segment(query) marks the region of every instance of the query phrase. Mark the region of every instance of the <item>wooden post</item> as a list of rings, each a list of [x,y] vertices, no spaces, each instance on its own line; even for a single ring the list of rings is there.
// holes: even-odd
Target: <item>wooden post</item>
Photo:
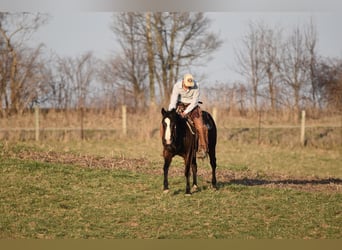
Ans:
[[[259,115],[258,130],[258,144],[262,143],[261,142],[261,131],[262,117],[262,112],[263,111],[259,110]]]
[[[39,107],[37,104],[34,106],[35,116],[35,140],[38,141],[39,141]]]
[[[80,127],[81,132],[80,130],[80,132],[81,140],[84,140],[84,109],[83,104],[80,109],[80,124],[81,122]]]
[[[305,110],[302,110],[301,117],[301,130],[300,141],[302,146],[305,146]]]
[[[122,108],[122,125],[123,135],[125,135],[126,137],[127,133],[127,110],[126,105],[123,105]]]
[[[217,126],[217,108],[215,107],[214,106],[212,115],[214,120]]]

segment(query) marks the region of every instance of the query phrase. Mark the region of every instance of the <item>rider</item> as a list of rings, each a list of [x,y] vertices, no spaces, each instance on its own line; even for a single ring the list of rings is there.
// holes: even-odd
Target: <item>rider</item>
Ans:
[[[173,87],[168,110],[177,109],[179,105],[184,105],[185,108],[180,114],[183,118],[189,116],[192,120],[198,132],[199,136],[199,145],[197,155],[197,157],[202,158],[206,158],[208,150],[207,141],[207,127],[203,124],[202,112],[199,106],[200,88],[198,82],[194,80],[192,74],[185,74],[182,80],[177,82]]]

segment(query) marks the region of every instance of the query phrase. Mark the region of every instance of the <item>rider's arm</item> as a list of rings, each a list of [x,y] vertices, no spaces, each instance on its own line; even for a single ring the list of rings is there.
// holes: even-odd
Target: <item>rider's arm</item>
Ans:
[[[177,107],[177,105],[179,93],[178,88],[176,83],[173,87],[172,93],[170,99],[170,103],[168,109],[169,111],[173,109],[176,109]]]
[[[196,87],[193,89],[191,90],[194,91],[190,105],[185,109],[184,113],[187,114],[190,112],[198,105],[200,96],[200,91],[198,83],[196,83]]]

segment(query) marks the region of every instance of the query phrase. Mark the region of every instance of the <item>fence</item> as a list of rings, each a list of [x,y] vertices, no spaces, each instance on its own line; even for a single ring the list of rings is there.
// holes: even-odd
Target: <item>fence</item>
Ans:
[[[107,122],[107,126],[101,127],[102,121],[96,116],[90,118],[93,122],[92,126],[85,125],[83,119],[74,122],[72,126],[63,126],[61,121],[62,117],[56,118],[55,127],[46,126],[46,121],[51,118],[42,115],[38,106],[36,106],[33,113],[34,121],[32,123],[32,116],[24,126],[16,127],[11,124],[3,125],[0,129],[0,140],[17,140],[26,141],[33,140],[38,141],[53,138],[58,140],[79,139],[84,139],[125,138],[127,137],[144,139],[153,137],[159,134],[159,130],[160,118],[159,113],[155,110],[150,113],[141,115],[129,113],[126,106],[122,106],[112,117],[106,117],[113,120]],[[341,124],[331,125],[307,125],[305,111],[302,111],[302,116],[300,124],[288,125],[270,125],[264,124],[260,113],[258,122],[254,122],[254,126],[242,122],[237,126],[228,126],[222,125],[222,120],[227,119],[223,114],[218,115],[218,111],[215,107],[210,111],[218,125],[219,139],[251,143],[283,144],[290,145],[298,144],[303,146],[310,145],[317,145],[321,144],[325,147],[329,147],[338,145],[342,145],[342,128]],[[33,124],[34,126],[27,126],[27,124]]]

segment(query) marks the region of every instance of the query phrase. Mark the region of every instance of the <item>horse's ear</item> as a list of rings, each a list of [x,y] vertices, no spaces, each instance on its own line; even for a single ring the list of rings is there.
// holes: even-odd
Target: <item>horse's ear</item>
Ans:
[[[163,107],[161,110],[161,114],[164,116],[166,112],[166,111]]]

